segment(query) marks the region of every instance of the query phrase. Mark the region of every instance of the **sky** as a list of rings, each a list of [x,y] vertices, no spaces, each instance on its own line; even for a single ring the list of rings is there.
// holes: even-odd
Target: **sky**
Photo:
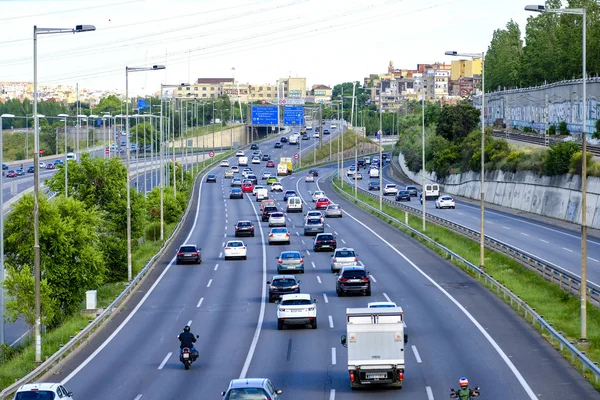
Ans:
[[[161,64],[167,68],[163,71],[129,73],[129,90],[132,95],[152,94],[160,90],[160,84],[176,84],[193,82],[200,77],[233,77],[241,83],[273,84],[281,77],[305,77],[309,87],[315,84],[332,85],[346,81],[361,81],[370,74],[385,73],[391,60],[396,68],[414,69],[418,63],[449,62],[453,59],[443,53],[448,50],[469,53],[486,51],[495,29],[504,28],[511,18],[518,23],[524,33],[526,21],[531,14],[524,11],[527,0],[224,0],[0,0],[0,81],[33,81],[33,28],[72,28],[81,24],[93,24],[97,31],[74,34],[38,35],[38,80],[40,84],[64,85],[109,90],[125,90],[125,67],[143,67]]]

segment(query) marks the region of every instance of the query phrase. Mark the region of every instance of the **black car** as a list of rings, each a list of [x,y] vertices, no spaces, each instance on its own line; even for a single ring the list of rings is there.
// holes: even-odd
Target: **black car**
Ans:
[[[185,244],[180,247],[177,254],[176,263],[178,265],[185,262],[193,262],[199,265],[202,261],[201,254],[201,249],[194,244]]]
[[[357,164],[359,168],[365,166],[365,162],[364,158],[360,158],[357,160]]]
[[[241,189],[236,187],[231,189],[229,198],[232,199],[238,198],[239,199],[243,199],[243,193]]]
[[[395,200],[398,201],[411,201],[411,195],[409,191],[405,190],[400,190],[395,197]]]
[[[288,294],[300,293],[300,289],[299,285],[301,281],[296,279],[293,275],[274,275],[271,281],[266,281],[269,286],[269,302],[272,302],[282,297],[283,295]]]
[[[8,165],[3,163],[2,166],[2,170],[8,170],[9,166],[8,168]]]
[[[318,177],[319,176],[318,171],[317,169],[310,169],[309,172],[310,175],[311,173],[314,177]]]
[[[254,143],[251,146],[251,150],[258,150],[259,148],[258,144]]]
[[[336,294],[341,297],[347,293],[353,293],[362,292],[367,296],[371,296],[371,289],[369,273],[361,266],[356,265],[354,266],[350,266],[342,267],[339,273],[336,284]]]
[[[281,142],[276,142],[274,146],[274,148],[283,148],[283,146]]]
[[[35,171],[35,169],[33,165],[29,166],[27,169],[27,173],[34,173]]]
[[[208,174],[206,180],[206,182],[212,182],[216,183],[216,175],[214,174]]]
[[[315,238],[313,245],[313,249],[315,252],[326,249],[329,250],[335,250],[337,246],[337,242],[333,234],[329,233],[319,233]]]
[[[263,154],[262,157],[262,161],[268,161],[270,160],[270,156],[267,154]]]
[[[308,140],[310,139],[309,135],[305,133],[305,134],[302,135],[302,140]]]
[[[282,136],[280,140],[281,143],[285,143],[288,142],[288,138],[286,136]]]
[[[330,131],[328,129],[324,129],[323,132],[324,136],[326,134],[330,134]]]
[[[412,197],[417,197],[418,193],[418,191],[416,187],[414,186],[406,186],[406,190],[409,192]]]
[[[368,189],[369,191],[374,190],[380,190],[380,186],[379,181],[370,181],[369,184]]]
[[[235,227],[235,237],[237,237],[245,235],[249,236],[254,237],[254,226],[252,222],[250,221],[238,221]]]
[[[293,190],[287,190],[284,195],[284,201],[287,202],[288,198],[291,197],[296,197],[297,195],[297,193]]]
[[[269,219],[271,213],[277,212],[279,211],[276,206],[265,206],[261,217],[261,221],[263,222],[267,222]]]
[[[389,155],[388,153],[382,153],[382,158],[383,162],[389,161],[390,160]]]

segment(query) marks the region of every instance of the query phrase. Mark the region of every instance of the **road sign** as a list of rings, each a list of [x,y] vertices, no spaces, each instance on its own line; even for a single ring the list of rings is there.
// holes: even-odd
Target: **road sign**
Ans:
[[[213,151],[210,151],[208,154],[210,158],[213,158],[215,154]]]
[[[283,98],[285,99],[280,99],[279,102],[280,105],[304,105],[306,100],[303,98]]]
[[[300,155],[297,153],[294,154],[294,159],[297,160],[300,158]]]
[[[289,125],[302,124],[304,120],[304,107],[294,106],[284,106],[283,114],[284,116],[284,124]]]
[[[251,117],[252,125],[278,125],[278,106],[251,106]]]
[[[40,155],[43,155],[44,154],[44,150],[40,149],[39,152]]]

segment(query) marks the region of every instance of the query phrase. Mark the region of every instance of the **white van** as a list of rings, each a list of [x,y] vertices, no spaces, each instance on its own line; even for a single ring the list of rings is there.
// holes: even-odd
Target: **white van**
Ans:
[[[268,190],[265,188],[260,188],[256,190],[256,200],[257,202],[261,202],[263,200],[268,200]]]
[[[369,177],[372,178],[379,178],[379,169],[377,168],[371,168],[369,171]]]
[[[432,200],[430,199],[438,200],[436,199],[440,197],[440,188],[438,184],[427,184],[426,183],[424,193],[425,191],[425,196],[426,200]]]
[[[371,159],[370,156],[366,156],[365,155],[364,160],[365,165],[369,165],[371,163]]]
[[[67,160],[72,160],[77,161],[77,157],[76,153],[70,152],[66,155]]]
[[[243,156],[238,158],[238,166],[248,166],[248,158],[247,156]]]
[[[290,213],[291,212],[302,212],[303,208],[302,199],[299,197],[293,196],[295,197],[289,197],[287,203],[286,212]]]

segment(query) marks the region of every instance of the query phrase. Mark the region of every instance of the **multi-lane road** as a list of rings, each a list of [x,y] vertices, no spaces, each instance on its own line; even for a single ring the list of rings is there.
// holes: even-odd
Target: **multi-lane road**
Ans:
[[[348,203],[331,189],[328,182],[334,167],[320,168],[320,176],[316,183],[305,183],[302,172],[282,179],[285,189],[295,189],[305,199],[305,210],[314,208],[309,194],[320,188],[344,208],[344,218],[326,221],[326,231],[334,233],[340,246],[353,247],[373,278],[372,297],[336,297],[335,278],[330,272],[330,253],[313,253],[311,237],[303,237],[303,214],[289,214],[287,224],[293,235],[291,245],[267,246],[268,226],[258,218],[258,204],[251,194],[240,200],[229,200],[230,182],[222,177],[224,168],[216,167],[217,183],[198,181],[192,201],[190,216],[148,280],[136,291],[131,302],[119,315],[51,379],[61,382],[79,398],[94,399],[114,398],[137,400],[195,398],[216,400],[232,378],[244,377],[269,377],[283,392],[282,399],[327,399],[374,398],[439,399],[446,398],[461,376],[467,376],[472,384],[482,386],[483,398],[498,399],[600,399],[600,395],[532,328],[500,300],[459,269],[382,221]],[[390,299],[404,308],[409,337],[405,381],[403,391],[389,390],[350,391],[348,381],[346,350],[340,344],[340,335],[345,333],[345,308],[363,306],[369,301]],[[278,332],[276,324],[276,306],[266,301],[266,282],[276,271],[276,260],[281,250],[300,250],[304,256],[306,271],[301,277],[301,290],[318,299],[318,330],[291,328]],[[243,239],[248,247],[248,260],[224,261],[223,244],[234,236],[234,225],[239,220],[253,220],[256,227],[256,237]],[[187,323],[199,337],[197,346],[201,356],[188,372],[178,361],[178,334]],[[174,265],[176,247],[187,242],[202,247],[202,265]],[[272,149],[272,141],[260,145],[275,161],[282,155],[290,156],[296,149],[286,145],[282,150]],[[274,194],[275,201],[284,209],[283,194]],[[264,166],[252,168],[261,176]]]

